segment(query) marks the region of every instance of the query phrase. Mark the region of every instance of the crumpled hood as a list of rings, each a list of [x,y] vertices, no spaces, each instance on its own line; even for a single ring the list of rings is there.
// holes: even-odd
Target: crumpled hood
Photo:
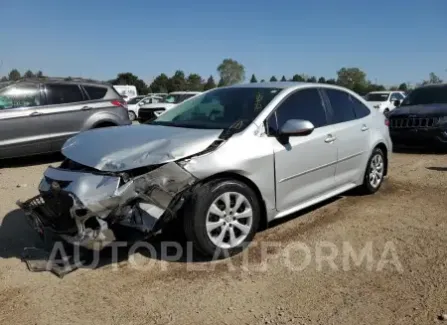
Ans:
[[[83,132],[67,140],[62,149],[62,155],[80,164],[103,171],[116,172],[128,170],[146,166],[174,161],[197,153],[204,150],[216,140],[223,130],[216,130],[184,128],[152,125],[135,125],[131,126],[107,127]]]
[[[399,116],[415,115],[423,117],[436,116],[436,117],[443,116],[447,116],[447,104],[429,104],[425,105],[419,105],[401,106],[393,110],[390,116],[396,117]]]

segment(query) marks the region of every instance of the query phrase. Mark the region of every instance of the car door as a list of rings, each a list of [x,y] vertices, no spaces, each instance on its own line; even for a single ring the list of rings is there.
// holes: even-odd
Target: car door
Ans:
[[[89,103],[88,99],[78,84],[64,83],[46,83],[44,89],[44,93],[46,96],[46,105],[41,108],[47,119],[48,131],[51,138],[51,144],[54,151],[60,150],[64,142],[69,138],[82,130],[86,120],[93,112],[93,104]]]
[[[330,104],[330,122],[332,126],[333,133],[336,138],[336,142],[338,151],[338,155],[335,179],[335,185],[337,188],[352,185],[357,182],[364,172],[369,154],[369,142],[371,122],[371,115],[368,108],[364,107],[363,113],[361,113],[361,108],[355,108],[359,105],[365,106],[352,95],[344,90],[331,88],[326,88],[324,91]]]
[[[317,88],[306,88],[295,92],[288,96],[274,111],[267,121],[267,128],[274,151],[276,193],[277,211],[284,211],[331,191],[334,186],[335,169],[337,157],[337,150],[333,140],[331,127],[327,125],[327,116],[323,100]],[[311,121],[316,128],[311,134],[304,136],[289,137],[288,141],[285,143],[276,136],[284,123],[291,119],[301,119]]]
[[[48,140],[46,120],[41,110],[42,99],[42,95],[39,83],[18,83],[4,88],[0,90],[0,158],[5,158],[29,155],[48,152],[51,150]]]

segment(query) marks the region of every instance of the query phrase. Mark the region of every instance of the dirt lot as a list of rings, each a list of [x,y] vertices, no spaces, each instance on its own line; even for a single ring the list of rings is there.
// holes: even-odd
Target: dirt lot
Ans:
[[[30,166],[13,165],[0,170],[0,324],[357,324],[430,324],[443,323],[436,318],[443,312],[447,312],[447,218],[446,213],[447,155],[395,153],[392,157],[390,175],[380,192],[373,196],[363,197],[348,195],[277,223],[256,237],[257,243],[250,248],[247,254],[217,262],[169,262],[138,253],[133,255],[134,261],[125,260],[116,265],[105,265],[95,270],[83,269],[74,272],[61,279],[49,273],[30,273],[19,259],[23,247],[33,245],[37,238],[26,224],[23,215],[13,203],[18,199],[26,199],[34,194],[42,173],[53,157],[30,160]],[[347,242],[358,252],[371,243],[374,260],[346,268],[343,242]],[[332,243],[339,252],[332,263],[318,264],[318,247]],[[292,243],[298,243],[310,249],[311,257],[308,266],[298,269],[305,259],[304,252],[290,249]],[[266,257],[262,255],[261,243],[276,242],[281,246],[268,249]],[[327,247],[320,252],[328,255]]]

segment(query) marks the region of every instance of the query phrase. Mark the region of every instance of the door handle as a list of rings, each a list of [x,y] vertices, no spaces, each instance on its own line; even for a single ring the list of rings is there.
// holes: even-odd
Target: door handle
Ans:
[[[93,108],[89,106],[85,106],[80,109],[84,111],[86,110],[90,110]]]
[[[335,141],[336,139],[336,137],[331,135],[330,133],[325,140],[326,143],[331,143]]]
[[[28,116],[34,117],[37,116],[42,115],[42,113],[37,111],[35,111],[33,112]]]
[[[361,131],[366,131],[370,128],[365,125],[363,125],[361,129]]]

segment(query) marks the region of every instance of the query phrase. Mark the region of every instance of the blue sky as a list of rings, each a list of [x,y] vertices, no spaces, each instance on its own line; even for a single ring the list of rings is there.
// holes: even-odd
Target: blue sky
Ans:
[[[432,71],[447,80],[447,0],[384,1],[316,0],[311,1],[287,0],[192,0],[79,0],[75,1],[61,0],[0,0],[0,58],[3,62],[0,75],[5,75],[14,67],[23,72],[27,69],[43,71],[46,75],[91,77],[97,79],[111,79],[119,72],[132,72],[147,81],[162,72],[171,74],[179,68],[188,73],[195,72],[204,76],[217,75],[216,66],[225,58],[234,58],[246,67],[247,80],[253,72],[259,79],[301,73],[329,78],[335,76],[338,69],[344,66],[355,66],[363,69],[370,80],[390,85],[404,81],[419,82]]]

